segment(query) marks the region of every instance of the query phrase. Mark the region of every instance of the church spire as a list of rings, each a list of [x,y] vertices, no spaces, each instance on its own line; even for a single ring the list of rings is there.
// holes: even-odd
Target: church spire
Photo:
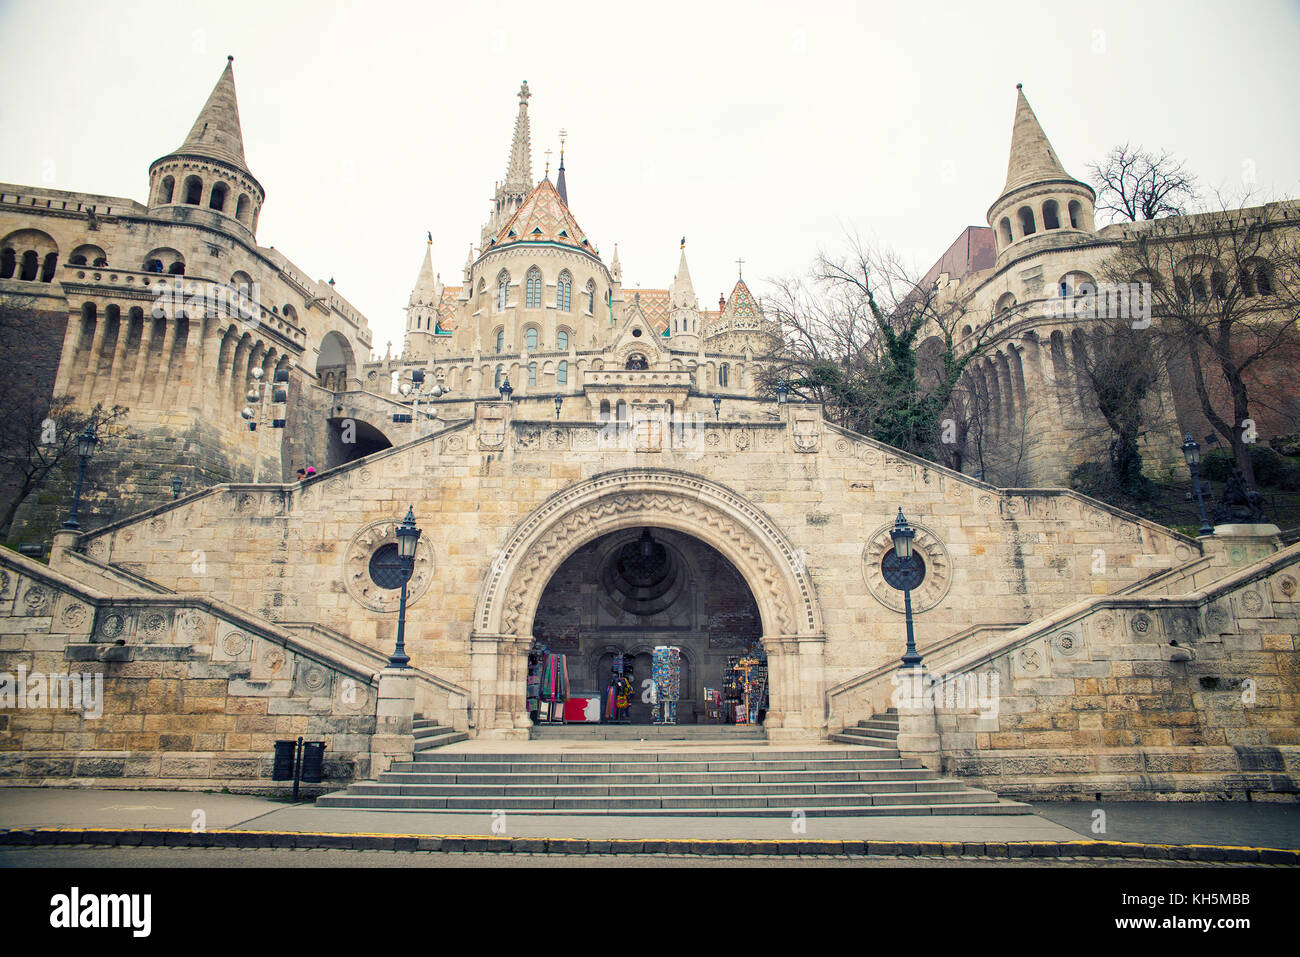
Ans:
[[[245,155],[233,75],[233,56],[229,56],[225,67],[185,140],[175,152],[218,159],[231,164],[248,173]]]
[[[562,129],[559,134],[560,146],[560,161],[557,182],[557,191],[567,207],[568,204],[567,189],[566,185],[564,159],[564,147],[567,131]]]
[[[522,84],[518,94],[519,104],[509,158],[506,176],[502,185],[506,189],[516,189],[526,195],[533,188],[531,158],[530,127],[527,102],[531,95],[526,79]]]

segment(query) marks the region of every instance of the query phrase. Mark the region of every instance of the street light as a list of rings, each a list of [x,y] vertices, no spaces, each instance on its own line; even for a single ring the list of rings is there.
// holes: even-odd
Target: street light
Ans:
[[[554,401],[557,421],[559,420],[563,401],[563,395],[556,395]]]
[[[512,393],[514,391],[509,382],[508,376],[506,376],[499,387],[500,397],[502,401],[510,401]]]
[[[1200,535],[1214,535],[1214,528],[1209,525],[1204,506],[1202,491],[1199,481],[1199,465],[1201,460],[1200,447],[1193,437],[1189,430],[1181,447],[1192,476],[1194,490],[1197,500],[1201,522]]]
[[[720,411],[722,400],[720,396],[714,396],[712,401],[715,411],[715,419],[720,421]]]
[[[777,401],[780,404],[786,404],[790,390],[788,382],[784,379],[778,382],[776,389]]]
[[[894,548],[883,557],[881,568],[882,574],[888,584],[904,592],[907,645],[902,661],[903,668],[921,668],[922,656],[916,651],[910,592],[923,582],[926,571],[924,563],[914,549],[915,530],[907,521],[900,506],[895,524],[890,533]]]
[[[63,528],[75,530],[80,528],[77,518],[82,490],[85,469],[88,461],[98,441],[92,425],[88,424],[83,432],[77,439],[77,447],[80,460],[77,483],[75,488],[72,506],[69,517],[63,524]]]
[[[416,526],[412,507],[408,507],[408,514],[396,530],[398,554],[402,567],[402,577],[396,645],[394,654],[390,656],[388,664],[391,668],[409,668],[409,658],[404,651],[404,633],[407,593],[407,584],[413,573],[415,551],[422,531]]]
[[[171,481],[171,486],[173,493],[173,500],[177,500],[179,497],[182,490],[182,479],[178,476],[174,476]]]

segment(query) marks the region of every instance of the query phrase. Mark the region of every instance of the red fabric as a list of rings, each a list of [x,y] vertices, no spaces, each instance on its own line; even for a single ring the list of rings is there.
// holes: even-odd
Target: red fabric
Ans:
[[[592,701],[596,702],[596,706],[593,710],[593,714],[597,716],[590,720],[599,721],[599,698],[572,698],[565,702],[564,715],[566,722],[584,723],[588,721],[587,714],[588,702]]]

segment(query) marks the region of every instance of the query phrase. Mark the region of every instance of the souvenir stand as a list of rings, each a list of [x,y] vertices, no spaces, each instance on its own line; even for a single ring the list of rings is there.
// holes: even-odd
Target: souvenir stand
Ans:
[[[652,653],[652,690],[655,718],[653,724],[676,724],[676,712],[677,702],[680,697],[680,648],[673,646],[655,646]]]
[[[566,655],[549,653],[543,646],[539,646],[537,653],[537,678],[539,723],[567,723],[564,713],[565,704],[570,695]],[[546,705],[546,718],[539,718],[542,704]],[[533,656],[530,655],[530,686],[532,679]]]
[[[723,679],[722,698],[723,721],[736,724],[759,724],[768,707],[768,675],[766,658],[759,649],[752,649],[745,654],[728,657]]]
[[[628,714],[633,688],[631,677],[631,663],[626,660],[622,653],[614,655],[611,671],[611,680],[604,693],[602,715],[603,723],[631,723]]]

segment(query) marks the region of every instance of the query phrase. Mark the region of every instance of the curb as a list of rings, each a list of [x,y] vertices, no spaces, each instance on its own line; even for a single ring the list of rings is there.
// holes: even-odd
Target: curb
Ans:
[[[1214,845],[1176,845],[1094,841],[1054,842],[1039,841],[992,843],[709,839],[600,840],[479,835],[441,835],[224,830],[197,832],[183,829],[42,827],[0,830],[0,847],[89,845],[103,847],[156,847],[384,850],[456,853],[605,854],[617,855],[660,854],[691,856],[865,856],[1018,859],[1093,857],[1118,859],[1300,866],[1300,850]]]

